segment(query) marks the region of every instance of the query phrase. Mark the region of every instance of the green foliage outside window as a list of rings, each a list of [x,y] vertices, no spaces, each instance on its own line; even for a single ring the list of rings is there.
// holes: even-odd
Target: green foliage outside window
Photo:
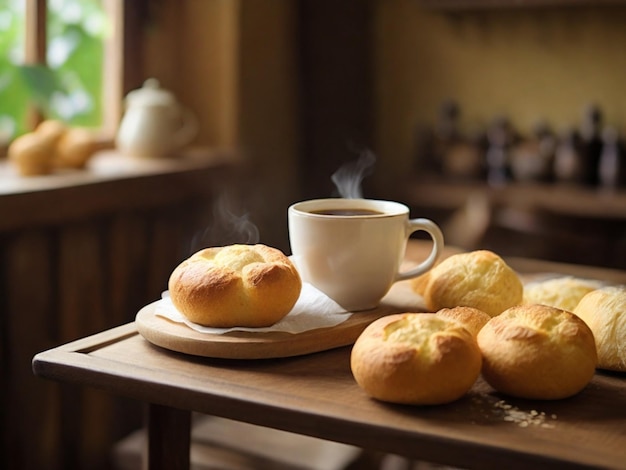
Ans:
[[[25,0],[0,0],[0,144],[30,130],[27,126],[28,109],[35,106],[46,119],[58,119],[70,125],[96,127],[102,123],[102,92],[104,42],[109,28],[100,0],[47,0],[47,65],[28,66],[24,64],[25,21]]]

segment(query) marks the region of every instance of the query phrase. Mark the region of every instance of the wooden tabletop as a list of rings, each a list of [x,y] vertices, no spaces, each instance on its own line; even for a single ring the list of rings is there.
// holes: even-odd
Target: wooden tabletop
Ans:
[[[467,468],[495,469],[562,468],[626,468],[626,374],[597,372],[591,383],[579,394],[569,399],[553,401],[535,401],[515,399],[498,394],[480,379],[465,397],[451,404],[438,406],[406,406],[386,404],[372,400],[358,386],[352,377],[349,365],[350,346],[290,358],[253,360],[218,359],[186,355],[152,345],[139,334],[133,322],[38,354],[33,361],[34,374],[45,378],[101,389],[149,403],[182,410],[191,410],[419,459]],[[606,271],[615,280],[626,279],[626,273]],[[562,273],[567,273],[568,265],[558,265]],[[525,260],[527,269],[532,268],[532,262]],[[593,274],[602,276],[604,272],[600,269]],[[537,267],[544,269],[546,265],[538,262]]]

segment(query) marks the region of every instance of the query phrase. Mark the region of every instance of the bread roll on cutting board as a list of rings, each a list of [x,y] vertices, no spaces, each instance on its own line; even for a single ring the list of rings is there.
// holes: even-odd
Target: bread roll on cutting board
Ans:
[[[286,316],[295,304],[301,292],[302,282],[298,272],[290,259],[279,250],[262,244],[254,245],[235,245],[206,248],[194,254],[175,268],[170,276],[168,283],[170,297],[177,310],[192,322],[205,326],[223,328],[239,326],[246,327],[263,327],[270,326]]]

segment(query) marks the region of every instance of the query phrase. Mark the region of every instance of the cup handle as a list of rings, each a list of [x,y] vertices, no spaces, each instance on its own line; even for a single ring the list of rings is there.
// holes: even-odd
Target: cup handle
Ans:
[[[444,247],[444,239],[443,234],[439,227],[432,221],[428,219],[421,218],[419,219],[410,219],[407,224],[407,237],[417,231],[425,231],[430,235],[433,241],[433,247],[428,257],[421,263],[417,266],[407,271],[397,273],[394,281],[399,281],[414,278],[424,273],[432,268],[438,259],[442,252]]]

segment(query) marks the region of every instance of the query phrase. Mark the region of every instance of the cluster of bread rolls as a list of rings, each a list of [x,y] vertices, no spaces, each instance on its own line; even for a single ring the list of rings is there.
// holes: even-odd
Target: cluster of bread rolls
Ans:
[[[290,312],[300,295],[302,283],[299,273],[289,258],[278,249],[261,244],[251,245],[236,244],[227,246],[206,248],[195,253],[176,267],[171,274],[168,283],[170,297],[177,310],[192,322],[205,326],[222,328],[229,327],[266,327],[274,324],[283,318]]]
[[[57,120],[47,120],[39,124],[35,130],[17,137],[10,145],[8,149],[8,159],[16,168],[19,174],[23,176],[32,176],[49,174],[58,169],[68,168],[79,169],[84,167],[98,148],[97,140],[93,132],[85,128],[69,127]]]
[[[370,395],[379,400],[400,403],[423,404],[445,403],[460,397],[469,390],[479,375],[497,391],[516,397],[531,399],[561,399],[577,394],[590,382],[597,368],[626,371],[626,288],[601,286],[598,282],[568,277],[548,279],[524,286],[517,274],[497,254],[484,250],[452,255],[426,274],[412,281],[412,288],[423,297],[428,309],[436,313],[408,313],[384,318],[369,325],[355,343],[351,356],[351,366],[356,382]],[[476,350],[481,366],[476,369]],[[449,364],[453,360],[458,368],[453,369]],[[460,325],[468,334],[459,333]]]
[[[536,399],[557,399],[569,397],[581,391],[593,377],[597,363],[596,348],[592,332],[582,320],[570,312],[542,305],[521,306],[511,307],[493,318],[478,309],[463,307],[441,310],[436,313],[409,313],[387,316],[370,324],[356,341],[351,354],[351,369],[356,382],[372,397],[387,402],[422,405],[442,404],[456,400],[468,392],[480,375],[497,391],[521,398]]]

